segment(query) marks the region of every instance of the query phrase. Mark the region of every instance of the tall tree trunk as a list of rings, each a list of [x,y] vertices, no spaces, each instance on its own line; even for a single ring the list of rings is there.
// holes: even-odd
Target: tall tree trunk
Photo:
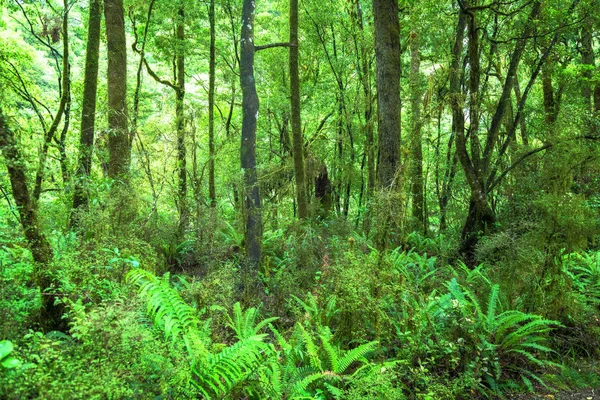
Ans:
[[[412,158],[411,162],[412,166],[411,181],[412,213],[418,230],[425,235],[427,234],[427,226],[426,217],[424,212],[425,206],[423,168],[421,120],[420,108],[422,96],[420,86],[420,58],[419,37],[417,32],[413,31],[410,36],[411,42],[410,46],[411,56],[410,84],[411,92],[411,117],[412,127],[411,148]]]
[[[128,133],[128,116],[126,99],[127,93],[127,63],[123,0],[104,0],[104,9],[108,57],[107,85],[108,99],[108,121],[110,133],[108,142],[109,152],[109,165],[108,169],[109,177],[122,183],[127,182],[131,157],[131,145]]]
[[[210,38],[209,61],[209,90],[208,94],[209,110],[208,109],[209,117],[208,126],[209,140],[209,158],[208,165],[209,195],[210,205],[212,208],[216,207],[215,174],[215,161],[214,163],[215,153],[214,126],[214,104],[215,82],[215,64],[216,60],[215,51],[215,0],[210,0],[209,9]]]
[[[61,175],[63,184],[63,188],[66,188],[69,182],[69,173],[68,160],[66,150],[66,139],[70,124],[71,98],[70,60],[69,53],[69,45],[68,22],[69,10],[70,6],[68,0],[63,0],[63,19],[62,24],[63,64],[63,81],[62,85],[63,95],[65,99],[64,117],[64,121],[57,145],[59,153],[59,162],[61,171]]]
[[[84,90],[82,104],[81,129],[80,136],[78,165],[75,182],[73,201],[73,210],[75,213],[71,218],[71,225],[76,227],[78,218],[77,213],[78,210],[87,208],[89,200],[87,186],[89,182],[91,172],[93,148],[94,144],[96,103],[99,62],[100,31],[101,25],[101,0],[90,0],[89,20],[86,55],[84,82]]]
[[[289,21],[290,37],[289,42],[290,46],[289,53],[290,89],[291,96],[290,100],[291,104],[291,123],[293,146],[293,151],[294,167],[296,186],[296,199],[298,210],[298,218],[303,219],[308,218],[308,206],[306,188],[304,161],[304,142],[301,127],[300,83],[299,74],[299,54],[298,31],[298,0],[290,0],[290,8]]]
[[[64,114],[68,115],[67,107],[70,99],[69,55],[68,38],[68,10],[69,12],[68,2],[64,1],[62,27],[63,43],[62,70],[59,70],[60,74],[59,90],[60,94],[60,100],[57,112],[53,119],[52,123],[45,136],[41,151],[38,168],[36,173],[33,191],[33,205],[37,208],[39,199],[41,195],[45,172],[48,154],[51,142],[55,139],[55,135],[57,131]],[[56,58],[58,53],[53,51]]]
[[[400,165],[400,148],[401,138],[400,115],[400,48],[398,6],[398,0],[373,0],[373,8],[375,31],[375,47],[377,71],[378,109],[379,159],[378,171],[379,185],[382,188],[390,188],[399,184],[396,180],[396,175]]]
[[[592,102],[593,86],[591,78],[592,78],[593,70],[595,66],[595,55],[593,47],[593,38],[591,29],[592,19],[588,16],[583,22],[581,33],[581,50],[582,62],[586,67],[582,75],[584,79],[581,90],[582,95],[584,99],[584,103],[586,107],[586,111],[591,112],[592,110]]]
[[[241,48],[240,71],[240,79],[242,90],[242,107],[243,111],[242,126],[242,134],[240,152],[241,164],[243,176],[246,219],[246,248],[249,262],[252,267],[257,267],[261,258],[262,224],[261,202],[258,184],[256,165],[256,133],[259,110],[259,104],[254,75],[254,57],[255,53],[254,38],[255,0],[244,0],[242,12]]]
[[[109,129],[108,146],[109,157],[108,168],[108,177],[114,181],[111,190],[111,206],[112,228],[119,231],[127,228],[135,216],[134,204],[131,199],[132,192],[128,190],[129,186],[129,174],[131,159],[131,140],[128,130],[127,85],[127,54],[124,18],[123,0],[104,0],[104,11],[106,31],[108,68],[107,73],[108,113],[108,125]]]
[[[7,118],[0,108],[0,148],[5,160],[13,195],[19,214],[21,224],[36,266],[36,283],[42,294],[40,316],[40,324],[46,330],[66,330],[62,319],[63,307],[55,304],[55,297],[50,293],[46,290],[52,287],[52,279],[46,274],[46,268],[53,258],[52,250],[45,236],[39,226],[37,208],[29,193],[26,174],[26,165],[18,149],[14,135],[8,125]]]
[[[178,13],[176,28],[177,51],[176,52],[176,116],[177,138],[177,157],[178,179],[178,197],[179,219],[179,236],[182,238],[188,225],[189,213],[187,201],[187,180],[186,157],[185,134],[184,100],[185,94],[185,65],[184,50],[185,39],[184,32],[185,16],[183,3],[181,4]]]

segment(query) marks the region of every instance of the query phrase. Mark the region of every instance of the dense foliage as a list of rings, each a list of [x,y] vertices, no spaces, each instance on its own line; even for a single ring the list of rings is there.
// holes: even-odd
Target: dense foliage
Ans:
[[[246,0],[166,1],[113,0],[0,0],[0,398],[14,399],[186,399],[451,399],[502,398],[525,392],[547,394],[600,387],[600,150],[600,69],[600,3],[596,0],[440,0]]]

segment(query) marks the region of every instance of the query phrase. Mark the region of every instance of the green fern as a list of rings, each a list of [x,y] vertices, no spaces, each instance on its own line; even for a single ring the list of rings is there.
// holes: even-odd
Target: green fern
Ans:
[[[271,392],[268,398],[290,398],[294,399],[311,398],[319,391],[327,394],[327,398],[340,398],[342,391],[340,385],[342,385],[352,377],[346,373],[354,363],[366,363],[365,356],[376,348],[378,342],[370,342],[348,351],[341,350],[338,345],[332,343],[333,337],[328,327],[320,327],[320,333],[316,335],[300,323],[296,323],[290,339],[286,340],[281,333],[271,325],[269,325],[280,348],[277,353],[278,364],[264,370],[262,381],[267,382],[264,387],[280,390]]]
[[[140,296],[146,300],[148,313],[153,319],[155,325],[164,331],[166,337],[174,341],[183,340],[188,351],[194,376],[192,382],[201,394],[208,399],[221,398],[230,394],[235,389],[254,376],[256,370],[266,362],[266,357],[275,354],[264,341],[265,335],[255,334],[272,320],[271,318],[255,325],[256,311],[251,309],[242,314],[239,304],[235,307],[234,316],[239,322],[232,324],[234,328],[239,328],[238,336],[241,340],[215,354],[210,352],[210,320],[202,321],[198,318],[198,311],[185,303],[177,291],[170,286],[168,273],[161,279],[146,271],[137,268],[128,274],[128,281],[138,286]]]
[[[499,313],[500,303],[500,293],[498,285],[492,285],[487,301],[487,308],[485,314],[476,296],[465,287],[459,284],[455,278],[446,284],[450,293],[441,299],[439,303],[443,312],[437,315],[447,315],[452,303],[465,320],[472,320],[475,335],[476,345],[481,355],[478,359],[485,360],[489,365],[481,369],[487,371],[484,377],[489,387],[493,393],[499,394],[503,385],[509,382],[514,377],[519,376],[526,387],[531,387],[531,379],[543,384],[543,380],[535,374],[534,370],[557,366],[556,364],[542,357],[554,351],[546,345],[548,332],[561,325],[557,322],[545,319],[540,316],[515,310],[508,310]]]
[[[259,309],[252,307],[243,312],[240,303],[238,302],[234,304],[233,315],[228,317],[228,326],[232,328],[236,334],[237,338],[241,340],[257,335],[265,326],[278,319],[278,317],[274,317],[268,318],[257,323],[257,319],[259,315]]]
[[[207,352],[205,344],[210,333],[210,320],[202,322],[197,316],[198,311],[190,306],[182,300],[178,292],[170,286],[168,272],[161,279],[149,272],[141,269],[134,269],[127,274],[127,281],[138,286],[140,296],[146,300],[147,306],[147,312],[153,319],[154,325],[163,330],[166,338],[171,338],[174,342],[181,338],[184,342],[189,355],[193,358]]]

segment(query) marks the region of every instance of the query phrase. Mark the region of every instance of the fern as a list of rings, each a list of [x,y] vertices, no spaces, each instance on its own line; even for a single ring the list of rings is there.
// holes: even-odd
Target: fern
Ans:
[[[193,375],[192,383],[206,399],[221,398],[229,394],[237,387],[252,377],[259,368],[267,362],[266,357],[274,353],[264,341],[265,334],[260,335],[256,333],[274,319],[268,319],[256,324],[256,309],[250,309],[243,313],[238,303],[234,310],[234,319],[238,322],[230,321],[240,340],[216,354],[211,353],[208,349],[211,345],[210,334],[210,320],[202,321],[198,318],[198,311],[185,303],[177,291],[170,286],[168,273],[161,279],[146,271],[139,269],[130,272],[127,277],[128,281],[138,286],[140,296],[146,300],[148,313],[153,319],[155,325],[164,331],[165,336],[174,341],[183,340],[190,356]]]
[[[451,308],[452,299],[464,318],[473,318],[476,344],[481,354],[480,359],[492,364],[486,368],[482,368],[486,373],[485,380],[493,393],[498,394],[503,384],[508,383],[512,377],[519,376],[527,388],[531,385],[531,379],[543,382],[532,370],[541,368],[556,367],[555,363],[545,359],[541,356],[551,353],[552,349],[545,345],[547,341],[547,333],[555,327],[560,326],[558,322],[546,319],[540,316],[515,310],[509,310],[499,313],[500,303],[500,293],[498,285],[492,285],[487,301],[487,308],[485,314],[477,297],[466,288],[459,284],[455,278],[446,284],[449,294],[440,300],[440,309],[445,310]],[[492,374],[489,367],[496,371]],[[507,383],[502,379],[508,379]]]
[[[278,363],[262,370],[261,381],[268,382],[264,385],[271,391],[269,397],[274,399],[287,398],[297,399],[304,398],[311,398],[319,391],[327,394],[327,398],[339,398],[342,392],[340,387],[354,374],[348,375],[349,368],[356,363],[366,363],[365,356],[376,348],[378,342],[370,342],[348,351],[341,350],[338,345],[332,343],[333,335],[328,327],[321,327],[319,334],[315,334],[300,323],[296,323],[290,339],[286,340],[280,332],[271,325],[269,326],[280,348],[277,352]]]
[[[272,322],[278,319],[278,317],[274,317],[268,318],[257,323],[257,319],[259,315],[259,310],[253,307],[248,309],[244,312],[242,311],[240,303],[238,302],[234,304],[233,312],[233,316],[228,316],[228,326],[232,328],[236,334],[237,338],[241,340],[257,335],[262,329]]]
[[[202,322],[197,316],[198,311],[183,301],[176,290],[169,285],[169,274],[165,274],[162,279],[158,278],[150,272],[140,269],[134,269],[127,274],[127,281],[139,287],[139,295],[147,301],[147,312],[153,319],[154,324],[164,331],[165,337],[176,341],[180,337],[184,342],[189,355],[193,358],[207,352],[205,344],[210,333],[210,320]]]

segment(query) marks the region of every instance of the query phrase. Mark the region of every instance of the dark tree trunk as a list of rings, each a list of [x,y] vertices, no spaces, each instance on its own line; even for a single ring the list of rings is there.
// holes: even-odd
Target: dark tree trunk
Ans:
[[[128,117],[126,100],[127,90],[127,63],[123,0],[104,0],[104,10],[107,42],[108,58],[107,84],[108,100],[108,111],[109,137],[108,141],[109,153],[109,160],[108,173],[110,178],[120,182],[127,182],[131,156],[131,145],[128,133]]]
[[[214,160],[215,154],[214,125],[214,104],[215,82],[215,14],[215,0],[210,0],[209,9],[210,38],[209,61],[209,91],[208,95],[209,111],[209,160],[208,164],[209,174],[208,178],[209,182],[209,198],[211,207],[216,207],[215,174],[215,164]]]
[[[89,202],[87,187],[90,178],[92,162],[93,147],[94,145],[97,86],[99,63],[100,30],[101,26],[101,0],[90,0],[89,20],[85,67],[84,84],[84,90],[82,104],[81,129],[80,135],[78,164],[75,182],[73,201],[73,211],[76,213],[72,216],[71,224],[76,227],[78,218],[77,213],[78,210],[87,208]]]
[[[542,80],[543,100],[545,115],[545,120],[546,124],[551,125],[555,123],[557,118],[556,106],[552,78],[552,66],[549,60],[544,65],[542,69]]]
[[[327,168],[325,164],[323,163],[320,168],[319,172],[315,180],[315,196],[319,203],[320,208],[321,212],[321,217],[326,217],[331,210],[332,204],[332,190],[331,181],[329,180]]]
[[[589,17],[584,20],[581,32],[581,63],[587,66],[582,75],[584,79],[582,84],[581,91],[584,101],[586,107],[586,111],[590,112],[592,109],[592,96],[593,92],[592,75],[595,64],[595,55],[593,47],[593,37],[590,28],[592,21],[590,17]]]
[[[46,330],[65,330],[64,322],[61,318],[64,310],[63,306],[54,304],[55,300],[54,296],[46,291],[52,287],[52,280],[46,273],[46,268],[53,258],[52,250],[45,236],[39,226],[37,209],[29,193],[26,174],[26,166],[17,146],[15,137],[8,125],[7,118],[0,108],[0,148],[5,160],[14,199],[17,206],[22,227],[34,260],[37,264],[36,273],[36,283],[42,295],[40,315],[40,324]]]
[[[420,87],[420,58],[419,37],[417,31],[411,32],[411,42],[410,46],[411,56],[410,84],[411,92],[411,118],[412,126],[411,149],[412,157],[411,162],[412,166],[411,181],[412,213],[417,230],[426,235],[427,233],[427,226],[426,217],[424,212],[425,208],[423,167],[421,120],[420,110],[422,93]]]
[[[179,232],[180,239],[182,238],[188,225],[189,213],[187,201],[187,175],[186,160],[185,129],[184,103],[185,93],[185,61],[184,50],[185,40],[184,31],[185,19],[184,6],[181,5],[178,12],[176,27],[176,38],[177,42],[176,53],[176,83],[175,87],[176,101],[176,118],[177,140],[177,161],[178,183]]]
[[[254,30],[255,0],[244,0],[242,12],[240,79],[242,90],[242,107],[243,111],[241,144],[240,151],[241,166],[243,171],[244,192],[246,219],[246,246],[248,258],[251,266],[257,267],[261,258],[262,222],[261,203],[256,170],[256,133],[259,110],[259,104],[254,75],[254,57],[255,53],[254,40]]]
[[[373,8],[375,32],[375,47],[377,71],[378,109],[379,159],[378,171],[379,185],[382,188],[390,188],[398,185],[396,175],[400,166],[400,148],[401,138],[400,115],[400,45],[398,9],[398,0],[373,0]]]
[[[289,60],[291,104],[291,122],[293,146],[293,155],[296,186],[296,200],[298,211],[298,218],[303,219],[308,217],[308,206],[306,188],[304,161],[304,142],[301,127],[300,83],[299,72],[298,14],[298,0],[290,0],[290,10],[289,19],[290,39]]]

